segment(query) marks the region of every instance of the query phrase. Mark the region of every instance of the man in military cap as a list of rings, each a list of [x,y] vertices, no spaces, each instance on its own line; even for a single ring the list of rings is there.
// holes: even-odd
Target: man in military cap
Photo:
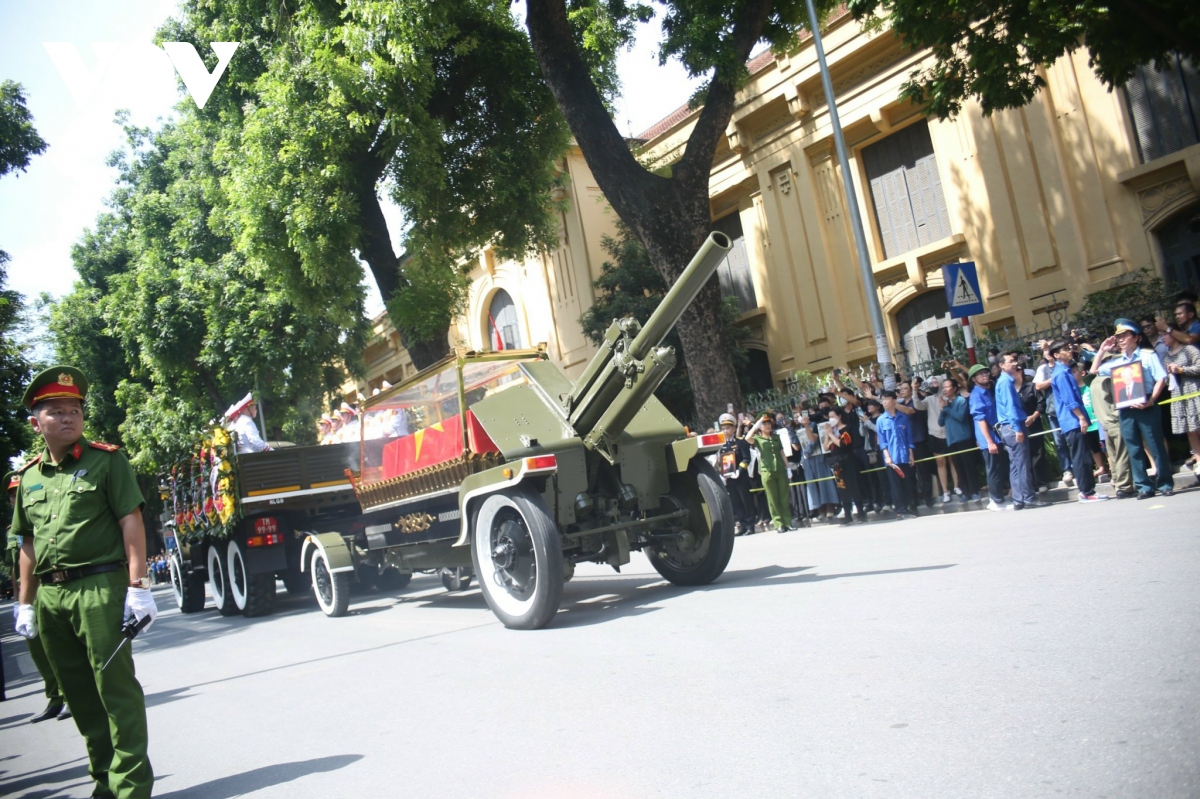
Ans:
[[[257,416],[257,404],[250,392],[243,399],[230,406],[225,415],[229,422],[228,428],[235,438],[237,453],[270,451],[271,447],[261,438],[258,428],[254,421]]]
[[[21,580],[16,632],[31,640],[39,635],[87,747],[95,797],[138,799],[151,796],[153,774],[147,755],[147,726],[143,691],[135,676],[131,646],[117,647],[124,640],[120,629],[126,618],[153,620],[157,612],[146,575],[145,534],[141,513],[144,502],[127,457],[114,446],[83,438],[83,403],[88,385],[83,373],[72,367],[56,366],[37,374],[23,396],[33,428],[44,440],[44,450],[21,470],[12,533],[23,536],[20,565]]]
[[[30,723],[37,723],[54,718],[64,719],[72,717],[70,711],[66,709],[62,694],[40,638],[26,639],[30,655],[43,680],[47,699],[46,708],[40,713],[30,718]],[[19,572],[21,537],[10,533],[7,537],[5,560],[13,579],[14,596],[19,596]],[[4,476],[3,480],[10,503],[15,507],[17,491],[20,484],[20,475],[15,472],[10,472]]]

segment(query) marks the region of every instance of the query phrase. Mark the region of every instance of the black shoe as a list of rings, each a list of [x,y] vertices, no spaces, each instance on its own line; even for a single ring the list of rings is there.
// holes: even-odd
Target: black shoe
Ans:
[[[56,717],[64,710],[64,705],[60,703],[51,702],[42,713],[34,716],[28,721],[31,723],[39,723]]]
[[[1174,495],[1174,489],[1164,489],[1159,492],[1161,496],[1166,497],[1170,497]]]
[[[69,719],[73,716],[69,708],[69,707],[64,706],[63,711],[57,715],[57,720],[64,720]]]
[[[1144,500],[1149,499],[1155,496],[1155,491],[1145,491],[1137,493],[1137,500]]]
[[[1013,502],[1013,510],[1018,511],[1025,509],[1026,506],[1023,504]]]
[[[1127,491],[1118,489],[1115,493],[1115,499],[1125,499],[1132,498],[1136,496],[1136,492],[1132,491]]]

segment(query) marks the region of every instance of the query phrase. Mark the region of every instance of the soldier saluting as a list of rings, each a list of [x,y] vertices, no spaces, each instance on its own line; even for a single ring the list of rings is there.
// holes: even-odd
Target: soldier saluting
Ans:
[[[16,631],[28,639],[39,635],[87,748],[95,797],[141,798],[150,796],[154,777],[147,756],[147,726],[143,691],[135,676],[131,647],[123,647],[105,669],[105,662],[123,640],[121,626],[126,617],[153,619],[157,612],[146,575],[145,534],[141,513],[144,501],[128,459],[113,445],[87,441],[82,435],[86,377],[74,367],[56,366],[37,374],[22,397],[34,429],[46,443],[41,454],[21,469],[12,533],[23,536],[20,561],[21,583]]]

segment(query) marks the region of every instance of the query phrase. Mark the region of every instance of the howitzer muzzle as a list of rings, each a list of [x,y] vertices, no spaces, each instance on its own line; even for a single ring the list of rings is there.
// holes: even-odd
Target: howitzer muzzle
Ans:
[[[672,330],[684,312],[690,305],[732,247],[729,237],[722,232],[712,232],[666,295],[634,340],[630,354],[640,361],[655,347],[659,346],[668,333]]]

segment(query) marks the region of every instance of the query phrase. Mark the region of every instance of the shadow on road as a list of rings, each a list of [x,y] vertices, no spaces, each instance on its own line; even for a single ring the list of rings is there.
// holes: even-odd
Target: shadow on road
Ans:
[[[197,785],[165,793],[156,793],[157,799],[228,799],[296,780],[312,774],[335,771],[361,760],[363,756],[355,754],[323,757],[304,761],[289,762],[262,767],[238,774],[213,780]]]
[[[957,564],[938,564],[934,565],[882,570],[833,574],[810,574],[811,566],[785,567],[774,565],[754,569],[726,572],[715,582],[705,586],[691,587],[675,586],[657,575],[591,576],[575,580],[565,585],[563,607],[551,628],[570,628],[607,622],[617,618],[641,615],[658,610],[653,604],[670,597],[697,592],[706,592],[745,587],[808,583],[855,577],[864,577],[948,569]]]
[[[85,784],[91,782],[86,758],[76,758],[75,760],[17,775],[11,778],[7,777],[6,771],[0,771],[0,796],[9,796],[35,787],[83,780]],[[51,796],[72,786],[59,786],[23,795],[23,799],[40,799]]]

